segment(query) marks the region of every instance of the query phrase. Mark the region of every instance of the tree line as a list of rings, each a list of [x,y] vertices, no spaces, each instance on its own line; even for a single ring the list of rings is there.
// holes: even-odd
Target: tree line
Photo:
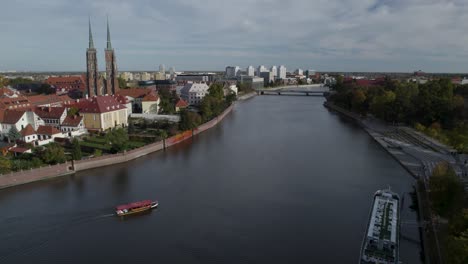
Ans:
[[[465,98],[468,98],[468,85],[453,85],[450,79],[444,78],[429,81],[423,84],[411,82],[402,82],[386,78],[382,85],[370,86],[359,86],[353,81],[345,83],[340,75],[335,83],[331,88],[330,101],[342,107],[365,116],[372,115],[382,120],[395,124],[404,124],[409,125],[438,139],[447,144],[451,145],[461,152],[468,152],[468,127],[466,120],[468,116],[465,110]]]

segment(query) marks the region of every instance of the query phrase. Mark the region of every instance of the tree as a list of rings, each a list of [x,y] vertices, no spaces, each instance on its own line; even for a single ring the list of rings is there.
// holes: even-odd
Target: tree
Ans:
[[[352,93],[352,100],[351,105],[352,103],[352,108],[356,111],[363,113],[365,112],[365,108],[364,103],[365,103],[367,98],[365,92],[364,93],[363,89],[354,89]]]
[[[72,159],[75,160],[81,160],[82,156],[81,147],[80,148],[80,143],[77,138],[74,138],[72,141]]]
[[[5,174],[10,172],[12,167],[11,161],[9,159],[0,156],[0,174]]]
[[[93,155],[94,157],[98,157],[102,156],[102,150],[100,149],[95,149]]]
[[[128,122],[128,134],[132,134],[135,133],[136,129],[135,130],[135,125],[133,120],[129,119]]]
[[[202,123],[202,119],[200,115],[191,111],[183,110],[180,115],[181,115],[181,117],[179,125],[181,130],[189,130],[193,129],[197,127]]]
[[[446,217],[451,216],[462,208],[464,199],[464,190],[463,185],[449,163],[444,162],[438,164],[434,169],[432,175],[429,180],[429,184],[430,196],[433,208],[440,215]]]
[[[128,135],[127,131],[122,128],[114,128],[106,134],[106,137],[108,141],[111,146],[111,152],[114,153],[120,152],[127,149],[128,145]]]
[[[127,81],[124,79],[120,77],[118,79],[119,88],[124,89],[128,88],[127,87]]]
[[[225,99],[227,104],[227,105],[231,105],[235,100],[236,102],[237,96],[235,93],[231,92],[230,94],[229,92],[229,96],[228,94]]]
[[[36,92],[42,94],[51,94],[55,93],[55,89],[50,86],[49,84],[45,83],[42,84],[38,87],[40,88],[37,88]]]
[[[7,79],[2,76],[0,76],[0,88],[1,88],[8,85],[9,84],[8,79]]]
[[[64,150],[58,143],[53,142],[53,143],[48,144],[45,149],[41,154],[41,158],[45,163],[50,164],[55,164],[62,163],[66,161]]]
[[[16,126],[13,125],[10,129],[8,133],[8,137],[9,141],[13,141],[14,142],[19,139],[21,138],[21,134],[20,133],[17,129]]]
[[[214,83],[208,88],[209,96],[217,99],[222,100],[224,96],[224,88],[222,84],[218,83]]]
[[[68,110],[67,115],[71,117],[72,117],[78,114],[79,110],[77,107],[73,106]]]

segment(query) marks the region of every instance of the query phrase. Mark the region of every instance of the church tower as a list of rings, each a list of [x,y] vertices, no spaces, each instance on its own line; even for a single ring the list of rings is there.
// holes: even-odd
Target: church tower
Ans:
[[[117,76],[117,67],[114,49],[112,48],[110,36],[109,23],[108,18],[107,21],[107,46],[105,50],[106,72],[106,81],[105,92],[103,93],[111,95],[116,94],[119,90],[119,86]]]
[[[87,75],[86,79],[87,85],[87,93],[89,97],[94,96],[99,94],[100,90],[98,84],[99,74],[98,76],[97,56],[97,52],[95,48],[94,49],[94,44],[92,35],[90,19],[89,20],[89,46],[86,52],[87,64]]]

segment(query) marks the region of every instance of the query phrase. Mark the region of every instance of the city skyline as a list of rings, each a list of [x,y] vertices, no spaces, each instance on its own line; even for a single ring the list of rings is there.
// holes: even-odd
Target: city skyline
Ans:
[[[464,43],[468,40],[463,26],[468,20],[468,4],[457,1],[423,1],[419,0],[403,1],[372,0],[330,1],[325,2],[298,0],[288,4],[276,0],[251,2],[246,0],[222,3],[215,1],[174,1],[156,4],[146,0],[128,2],[101,0],[96,1],[82,0],[77,4],[71,1],[45,0],[40,3],[24,0],[4,3],[2,7],[9,11],[0,17],[0,22],[6,30],[3,35],[6,40],[0,44],[1,70],[34,71],[87,71],[82,58],[87,43],[88,15],[92,19],[96,47],[105,47],[105,18],[108,13],[113,29],[113,43],[119,54],[119,67],[122,71],[145,70],[156,70],[159,64],[172,65],[181,70],[222,70],[228,65],[285,65],[288,69],[301,68],[312,68],[319,71],[383,71],[408,72],[421,69],[427,72],[468,72],[468,48]],[[230,16],[219,10],[229,10]]]

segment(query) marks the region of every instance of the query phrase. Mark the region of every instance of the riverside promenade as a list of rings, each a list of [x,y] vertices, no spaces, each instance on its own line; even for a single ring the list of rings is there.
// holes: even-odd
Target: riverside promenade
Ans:
[[[130,161],[157,151],[160,151],[189,139],[215,126],[219,123],[234,109],[235,102],[225,110],[218,116],[192,130],[182,132],[172,137],[132,150],[121,153],[106,155],[99,157],[91,158],[68,162],[61,164],[16,172],[0,175],[0,189],[6,188],[38,181],[69,175],[77,172],[111,165]],[[244,100],[254,96],[251,94],[246,94]]]
[[[419,222],[420,230],[423,243],[424,259],[425,263],[443,263],[438,236],[439,222],[439,218],[433,214],[430,208],[430,202],[427,192],[427,184],[433,170],[438,163],[443,162],[448,162],[466,185],[467,181],[466,176],[466,167],[462,159],[457,155],[453,149],[433,139],[432,139],[409,127],[401,126],[392,126],[372,117],[364,117],[328,102],[324,102],[324,106],[345,116],[354,120],[377,142],[417,180],[415,187],[418,202]]]

